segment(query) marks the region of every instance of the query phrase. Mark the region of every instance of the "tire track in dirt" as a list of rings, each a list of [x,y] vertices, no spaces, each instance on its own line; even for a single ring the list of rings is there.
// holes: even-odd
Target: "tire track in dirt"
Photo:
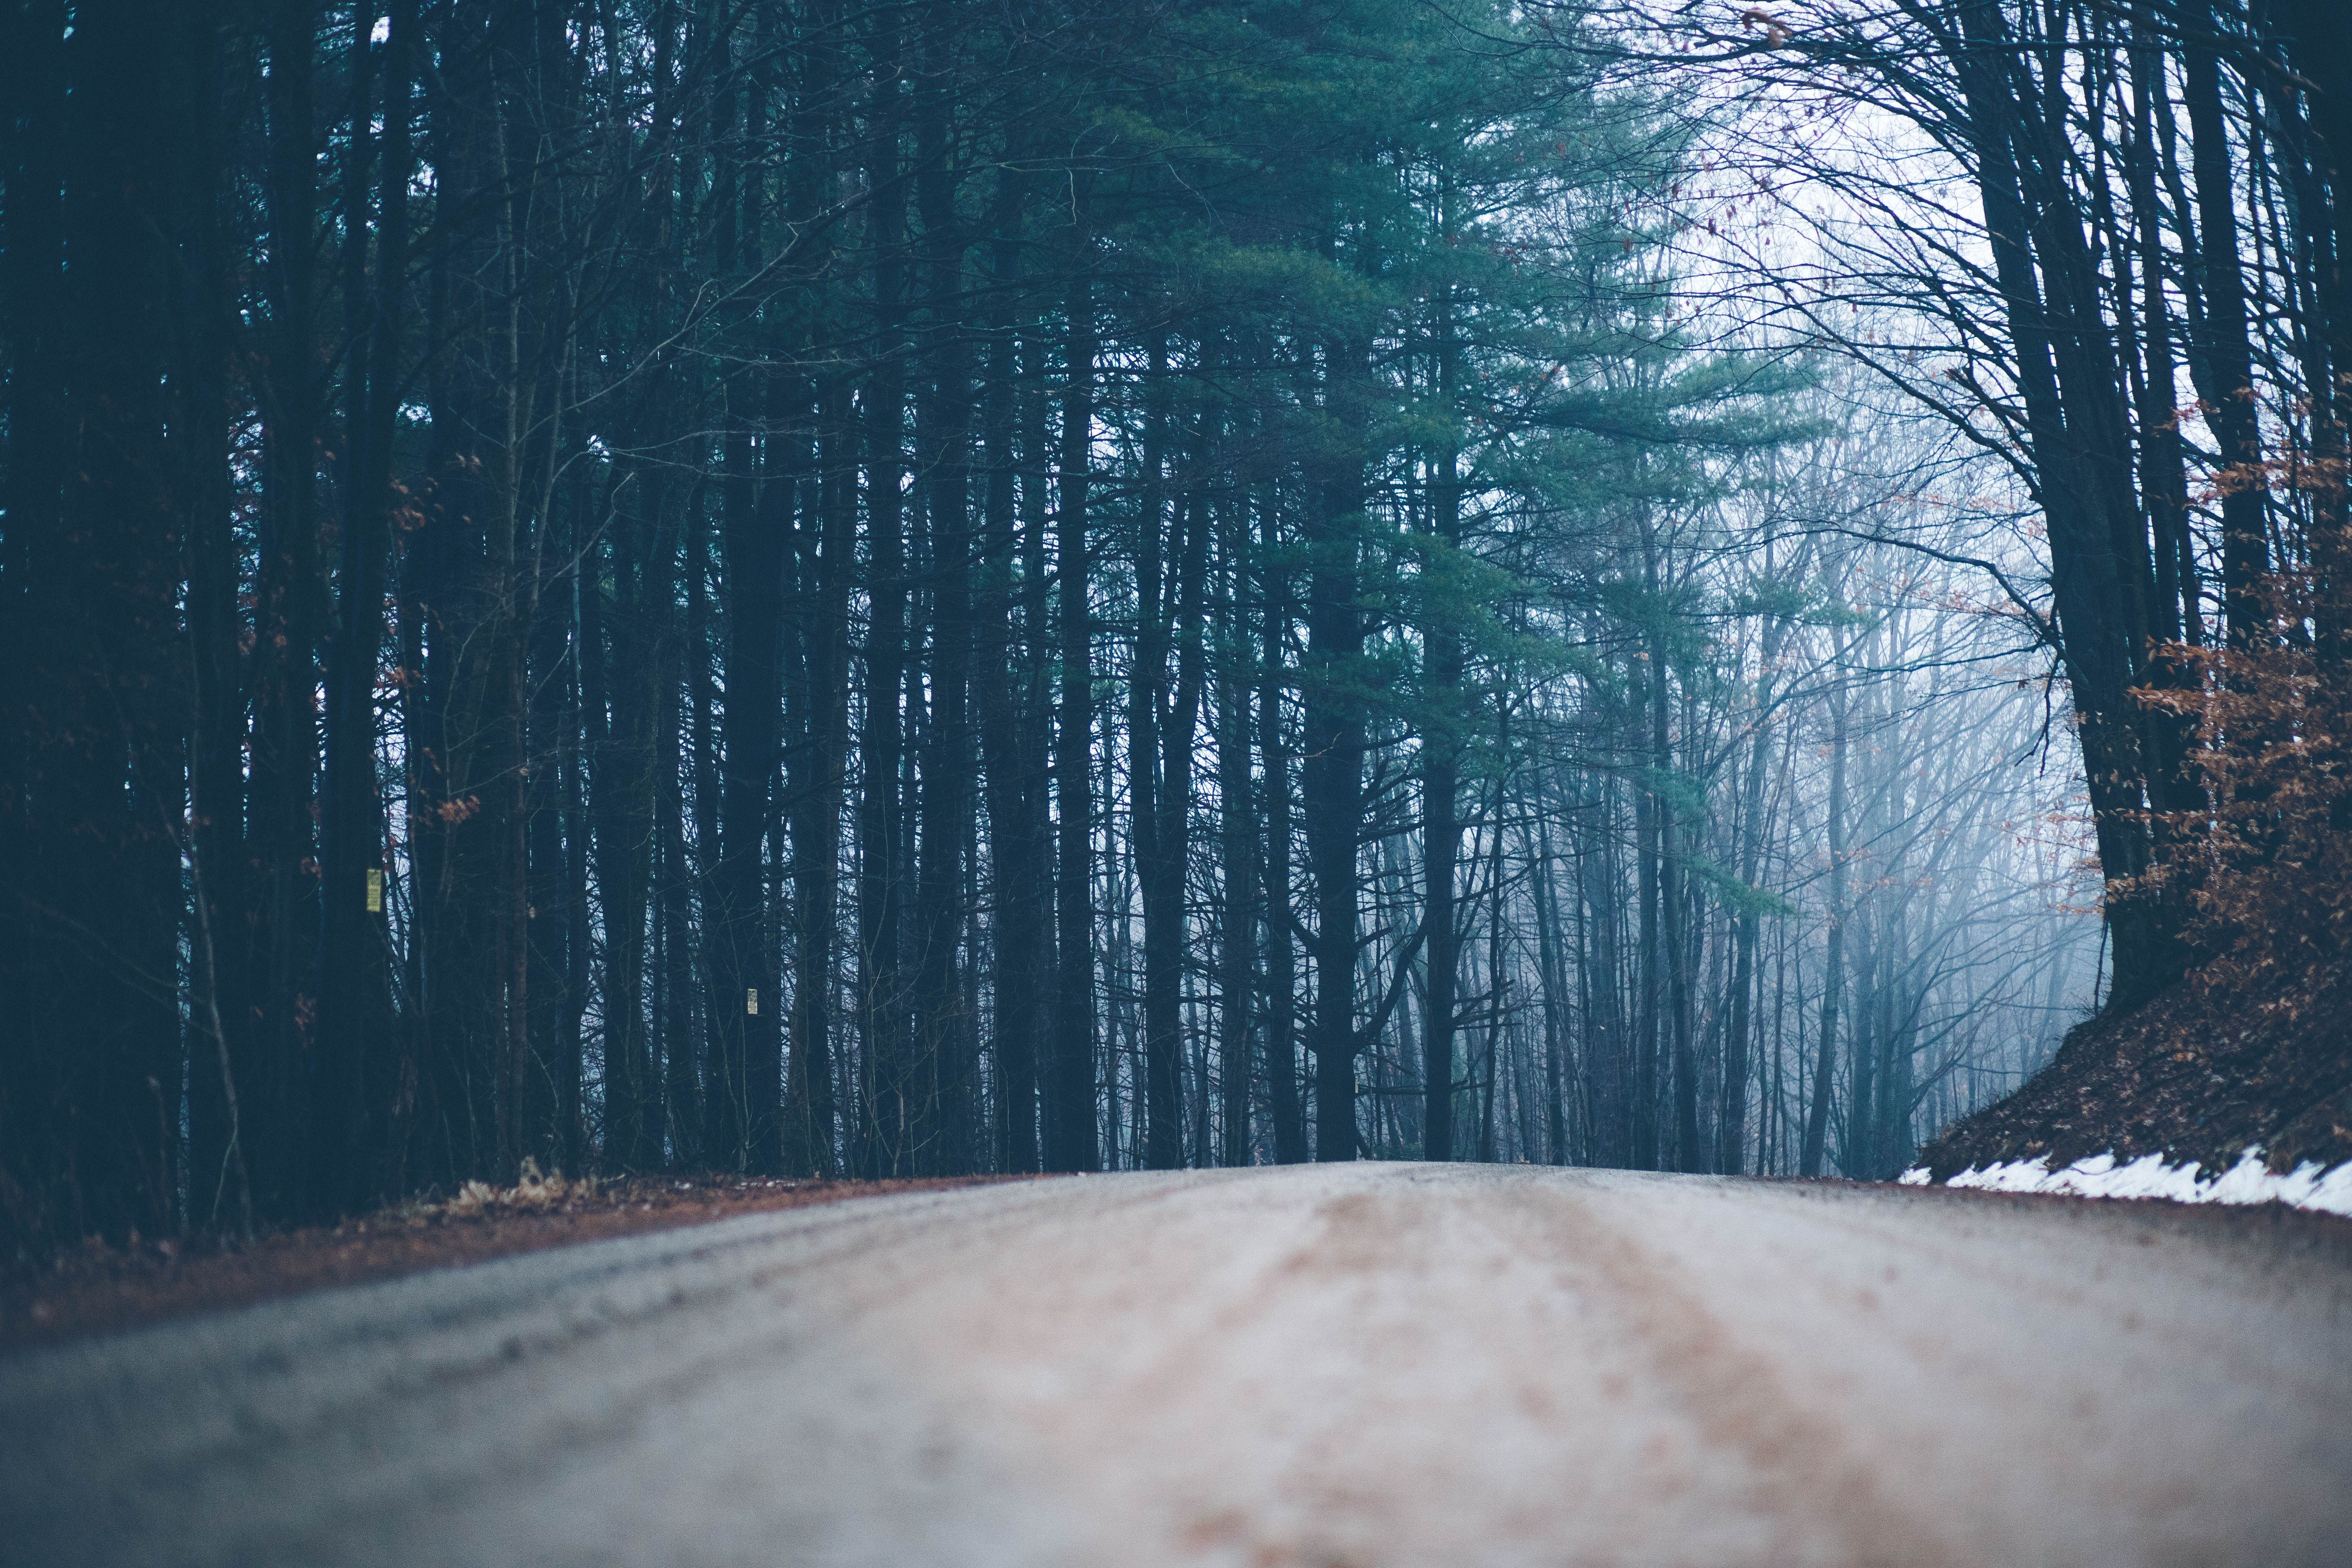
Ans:
[[[1707,1439],[1754,1475],[1756,1510],[1781,1530],[1777,1560],[1865,1568],[1976,1568],[1971,1559],[1940,1538],[1933,1521],[1889,1496],[1880,1478],[1889,1457],[1857,1453],[1829,1413],[1807,1406],[1766,1357],[1752,1351],[1684,1284],[1678,1270],[1649,1252],[1621,1219],[1607,1218],[1591,1200],[1564,1202],[1528,1184],[1509,1187],[1511,1220],[1527,1235],[1577,1258],[1601,1279],[1628,1344],[1637,1347],[1654,1385],[1676,1401]],[[1828,1542],[1809,1539],[1818,1528]]]

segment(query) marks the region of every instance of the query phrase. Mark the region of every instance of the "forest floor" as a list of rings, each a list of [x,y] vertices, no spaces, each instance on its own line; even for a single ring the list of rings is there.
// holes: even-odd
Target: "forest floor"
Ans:
[[[474,1184],[447,1200],[391,1206],[339,1225],[264,1234],[246,1242],[232,1236],[188,1241],[169,1237],[110,1247],[97,1239],[42,1265],[0,1272],[0,1353],[194,1313],[583,1242],[872,1196],[1034,1178],[982,1177],[866,1181],[802,1181],[709,1174],[592,1181],[543,1180],[528,1171],[525,1181],[504,1190]]]
[[[2311,1215],[2005,1197],[1969,1192],[1491,1166],[1365,1163],[1046,1180],[760,1214],[310,1295],[0,1358],[0,1514],[23,1561],[88,1563],[803,1564],[814,1568],[1395,1568],[1641,1563],[1646,1568],[2041,1568],[2080,1563],[2341,1568],[2352,1503],[2352,1225]]]
[[[2205,994],[2183,984],[2128,1013],[2103,1015],[2074,1028],[2050,1064],[2011,1096],[1959,1121],[1922,1149],[1916,1162],[1939,1182],[1965,1170],[2044,1157],[2053,1172],[2088,1156],[2112,1152],[2119,1163],[2153,1153],[2170,1164],[2200,1164],[2210,1174],[2228,1170],[2248,1148],[2260,1147],[2272,1172],[2289,1172],[2306,1162],[2328,1170],[2352,1160],[2352,962],[2340,962],[2257,994]]]

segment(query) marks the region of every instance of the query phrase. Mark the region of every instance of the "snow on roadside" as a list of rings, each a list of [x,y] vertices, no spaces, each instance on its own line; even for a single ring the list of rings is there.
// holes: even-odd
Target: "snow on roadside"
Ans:
[[[2286,1175],[2270,1172],[2259,1146],[2248,1148],[2233,1169],[2208,1177],[2198,1163],[2168,1165],[2156,1153],[2120,1165],[2112,1152],[2086,1157],[2053,1173],[2044,1156],[1962,1171],[1943,1185],[1998,1192],[2054,1194],[2099,1198],[2158,1198],[2179,1202],[2248,1205],[2279,1202],[2293,1207],[2352,1216],[2352,1160],[2327,1171],[2307,1160]],[[1897,1180],[1906,1185],[1931,1185],[1931,1173],[1924,1166],[1906,1171]]]

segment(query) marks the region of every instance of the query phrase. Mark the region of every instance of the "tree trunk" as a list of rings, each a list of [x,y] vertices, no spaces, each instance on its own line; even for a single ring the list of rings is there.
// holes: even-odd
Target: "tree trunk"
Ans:
[[[1715,1168],[1719,1173],[1742,1174],[1746,1167],[1746,1135],[1756,957],[1760,917],[1757,885],[1763,843],[1765,787],[1770,742],[1771,679],[1785,640],[1786,623],[1776,617],[1766,628],[1759,655],[1748,743],[1749,752],[1738,816],[1738,874],[1744,891],[1742,904],[1733,912],[1735,953],[1727,1022],[1726,1047]]]
[[[976,1066],[961,1059],[961,969],[965,840],[971,828],[972,740],[969,721],[971,647],[970,486],[971,399],[971,343],[962,319],[963,236],[955,210],[947,103],[951,9],[943,0],[935,0],[929,11],[921,91],[927,106],[918,131],[918,197],[923,226],[920,244],[927,281],[929,384],[919,399],[916,461],[928,519],[931,556],[930,724],[922,772],[917,990],[910,1168],[920,1174],[961,1173],[975,1167]]]
[[[1458,447],[1449,439],[1433,453],[1429,493],[1430,530],[1434,542],[1423,633],[1426,682],[1422,753],[1423,929],[1427,968],[1423,1047],[1424,1157],[1434,1162],[1454,1159],[1454,1132],[1455,1005],[1459,965],[1454,887],[1460,847],[1458,786],[1465,651],[1451,597],[1450,554],[1460,547],[1461,488]],[[1439,305],[1439,395],[1449,411],[1457,394],[1457,358],[1449,299]]]
[[[1047,1086],[1045,1124],[1047,1169],[1065,1172],[1095,1170],[1098,1162],[1095,1118],[1092,853],[1092,668],[1087,527],[1097,350],[1092,293],[1084,259],[1090,238],[1086,227],[1081,186],[1076,272],[1070,284],[1055,545],[1059,570],[1060,709],[1055,777],[1059,816],[1057,996],[1054,1051]]]
[[[1357,687],[1362,677],[1364,623],[1358,603],[1366,469],[1358,445],[1370,413],[1368,345],[1339,341],[1332,344],[1323,414],[1338,450],[1324,460],[1307,510],[1309,585],[1306,661],[1301,672],[1304,717],[1301,808],[1318,921],[1311,942],[1317,985],[1308,1045],[1315,1057],[1316,1160],[1344,1161],[1357,1158],[1355,1093],[1357,1038],[1354,1016],[1366,718]]]
[[[1287,669],[1286,646],[1291,617],[1289,576],[1276,558],[1280,545],[1276,508],[1270,498],[1260,502],[1261,548],[1266,559],[1263,671],[1259,697],[1260,746],[1264,772],[1266,1031],[1265,1050],[1276,1163],[1304,1163],[1309,1154],[1299,1090],[1297,1024],[1297,980],[1292,933],[1296,921],[1291,889],[1292,821],[1292,777],[1284,724],[1282,694]]]
[[[906,195],[898,144],[904,114],[894,85],[885,95],[869,154],[867,181],[877,194],[867,224],[874,261],[875,358],[864,394],[868,540],[866,673],[859,830],[858,1003],[863,1043],[856,1162],[859,1175],[898,1173],[903,1146],[901,955],[903,724],[900,697],[906,668],[906,561],[902,493],[903,455]],[[878,20],[875,47],[887,82],[899,55],[896,20]]]
[[[376,767],[374,682],[384,627],[383,590],[394,497],[391,449],[399,405],[408,244],[406,205],[412,170],[410,63],[418,26],[414,0],[398,0],[390,13],[383,71],[385,108],[373,268],[362,279],[371,321],[346,373],[351,485],[337,605],[337,625],[326,671],[325,773],[321,794],[323,936],[310,1120],[310,1211],[323,1219],[364,1205],[374,1194],[391,1093],[414,1094],[414,1085],[389,1086],[384,1070],[390,1023],[383,814]],[[355,234],[346,247],[365,245]]]
[[[2198,350],[2191,357],[2205,420],[2215,439],[2222,527],[2222,583],[2228,642],[2232,648],[2252,652],[2270,646],[2273,613],[2262,592],[2269,563],[2264,500],[2269,483],[2263,474],[2248,332],[2248,301],[2239,249],[2236,192],[2231,174],[2228,125],[2222,105],[2217,38],[2224,24],[2222,6],[2209,4],[2188,19],[2183,46],[2183,96],[2189,115],[2199,222],[2197,261],[2203,307]]]
[[[1218,965],[1221,1131],[1219,1163],[1232,1168],[1253,1163],[1255,1144],[1252,1127],[1254,958],[1257,924],[1255,801],[1250,767],[1251,659],[1243,605],[1248,512],[1243,493],[1221,496],[1221,636],[1217,663],[1217,787],[1220,829],[1221,947]]]
[[[1143,989],[1141,1019],[1145,1108],[1144,1165],[1156,1170],[1181,1168],[1180,969],[1183,918],[1181,856],[1170,850],[1181,833],[1163,818],[1183,813],[1183,803],[1163,800],[1161,722],[1168,698],[1168,664],[1173,607],[1163,531],[1167,517],[1171,376],[1166,338],[1156,335],[1147,350],[1146,405],[1135,557],[1137,628],[1129,679],[1129,791],[1134,866],[1143,917]],[[1177,518],[1189,515],[1180,500]]]
[[[2108,919],[2116,968],[2110,1005],[2135,1005],[2179,973],[2183,956],[2160,905],[2137,887],[2151,862],[2150,838],[2144,818],[2149,780],[2138,705],[2129,690],[2146,673],[2147,616],[2140,594],[2154,592],[2144,528],[2131,495],[2129,442],[2111,343],[2097,316],[2098,284],[2075,210],[2053,165],[2065,158],[2060,132],[2035,114],[2004,19],[1993,7],[1973,4],[1959,8],[1966,41],[1955,58],[1966,100],[1987,229],[2012,344],[2039,494],[2050,529],[2055,625],[2077,714],[2104,879],[2110,891]]]
[[[1827,809],[1827,840],[1829,858],[1828,927],[1824,960],[1819,1046],[1798,1173],[1809,1179],[1821,1175],[1829,1127],[1841,991],[1844,973],[1844,927],[1846,916],[1847,824],[1847,697],[1844,688],[1844,649],[1842,643],[1832,673],[1832,780]]]

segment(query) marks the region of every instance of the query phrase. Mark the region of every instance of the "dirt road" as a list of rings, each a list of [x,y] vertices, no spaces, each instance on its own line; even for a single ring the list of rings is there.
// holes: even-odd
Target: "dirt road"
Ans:
[[[0,1563],[48,1563],[1147,1565],[1993,1565],[2352,1564],[2352,1248],[2325,1232],[2251,1218],[1952,1194],[1503,1168],[1370,1165],[1025,1183],[748,1217],[305,1298],[0,1361]]]

